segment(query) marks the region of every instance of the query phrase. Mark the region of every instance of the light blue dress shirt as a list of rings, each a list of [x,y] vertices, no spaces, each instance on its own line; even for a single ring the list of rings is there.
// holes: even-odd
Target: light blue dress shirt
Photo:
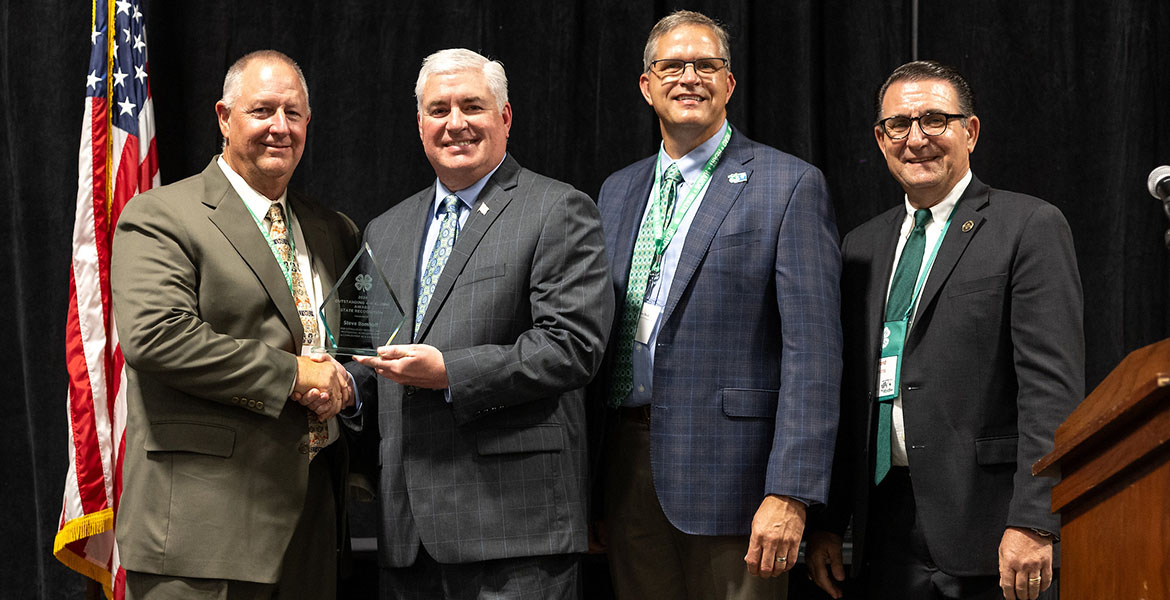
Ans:
[[[660,276],[656,285],[646,291],[645,302],[664,307],[669,296],[674,276],[689,229],[709,186],[709,179],[683,217],[679,227],[666,249],[662,260]],[[675,162],[661,146],[658,157],[656,182],[662,180],[664,171],[673,163],[677,163],[683,178],[676,195],[676,207],[691,193],[691,187],[699,178],[707,161],[713,155],[729,124],[725,121],[723,127],[710,138]],[[661,315],[652,329],[646,344],[635,341],[632,357],[633,385],[630,395],[623,401],[622,406],[635,407],[650,404],[652,396],[654,350],[661,323]],[[648,202],[642,218],[644,222],[648,216],[653,202]],[[658,187],[657,182],[650,192],[650,199],[657,198]]]
[[[467,188],[452,192],[437,178],[435,184],[435,197],[432,204],[431,217],[423,244],[421,258],[418,268],[416,281],[421,283],[428,262],[440,229],[441,220],[439,210],[442,200],[454,192],[460,201],[458,208],[459,227],[461,232],[481,192],[490,178],[502,164],[503,160],[486,175]],[[416,286],[416,298],[421,290]]]

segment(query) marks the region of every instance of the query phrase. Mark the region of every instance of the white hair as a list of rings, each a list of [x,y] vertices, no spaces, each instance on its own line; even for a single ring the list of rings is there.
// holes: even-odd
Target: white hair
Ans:
[[[428,78],[432,75],[449,74],[469,70],[480,69],[485,77],[489,90],[495,98],[498,111],[502,112],[508,101],[507,79],[503,64],[497,60],[491,60],[476,52],[461,48],[440,50],[423,59],[414,90],[418,110],[422,112],[422,94]]]

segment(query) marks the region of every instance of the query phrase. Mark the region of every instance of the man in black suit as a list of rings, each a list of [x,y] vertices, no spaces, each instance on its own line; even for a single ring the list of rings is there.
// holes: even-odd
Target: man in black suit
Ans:
[[[990,188],[971,175],[968,158],[977,143],[980,126],[969,85],[954,68],[925,60],[897,68],[880,89],[874,134],[891,173],[907,192],[903,203],[853,230],[843,241],[843,317],[845,353],[841,419],[829,504],[811,523],[807,554],[813,579],[836,599],[842,592],[841,536],[853,517],[855,573],[872,598],[1053,598],[1060,517],[1050,513],[1051,479],[1032,477],[1031,465],[1051,450],[1054,430],[1083,397],[1084,351],[1082,293],[1070,229],[1058,208],[1032,197]]]

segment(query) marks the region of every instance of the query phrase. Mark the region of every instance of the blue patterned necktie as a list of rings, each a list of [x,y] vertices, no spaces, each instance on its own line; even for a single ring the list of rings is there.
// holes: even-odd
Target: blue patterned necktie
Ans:
[[[266,215],[270,223],[269,238],[279,254],[283,269],[288,274],[288,282],[296,304],[304,332],[303,341],[304,345],[316,345],[318,333],[318,322],[293,250],[288,237],[288,228],[285,221],[282,205],[278,202],[272,202]],[[310,461],[326,446],[329,438],[327,425],[318,420],[317,415],[311,411],[307,414],[309,435],[308,457]]]
[[[617,340],[609,402],[612,407],[619,407],[633,387],[633,344],[655,252],[654,219],[648,214],[643,220],[634,247],[627,291]],[[666,216],[672,215],[672,209],[676,199],[678,186],[683,180],[676,163],[672,163],[664,173],[657,199],[659,214]],[[665,228],[670,222],[661,224]]]
[[[929,209],[918,209],[914,214],[914,226],[906,242],[892,281],[885,312],[885,321],[898,321],[904,318],[911,304],[923,259],[925,248],[925,228],[932,215]],[[893,398],[879,402],[879,416],[876,440],[875,471],[875,484],[881,483],[891,466],[891,431]]]
[[[445,197],[440,205],[440,222],[439,233],[436,238],[421,281],[420,286],[413,332],[416,337],[440,275],[448,259],[459,232],[459,224],[458,211],[459,199],[454,193]]]

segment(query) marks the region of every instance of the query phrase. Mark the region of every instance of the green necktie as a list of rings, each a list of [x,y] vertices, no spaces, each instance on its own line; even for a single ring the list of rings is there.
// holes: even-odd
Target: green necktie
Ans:
[[[443,199],[440,208],[440,227],[429,257],[420,286],[414,326],[414,335],[416,335],[423,319],[442,270],[450,255],[455,241],[458,235],[459,225],[458,211],[459,199],[455,194],[450,194]]]
[[[906,242],[893,278],[886,306],[885,321],[900,321],[905,317],[913,299],[914,290],[918,279],[925,248],[925,226],[931,219],[931,212],[927,209],[917,209],[914,214],[914,227]],[[879,416],[876,440],[875,484],[880,483],[889,471],[891,464],[891,427],[893,398],[879,402]]]
[[[655,253],[655,234],[653,225],[654,219],[648,214],[642,222],[634,248],[626,296],[617,340],[609,402],[612,407],[618,407],[630,392],[633,385],[633,368],[632,361],[634,337],[646,291],[647,283]],[[672,208],[676,198],[678,185],[683,179],[676,163],[672,163],[665,171],[656,200],[661,214],[667,219],[672,214]],[[662,226],[668,226],[669,221]]]

